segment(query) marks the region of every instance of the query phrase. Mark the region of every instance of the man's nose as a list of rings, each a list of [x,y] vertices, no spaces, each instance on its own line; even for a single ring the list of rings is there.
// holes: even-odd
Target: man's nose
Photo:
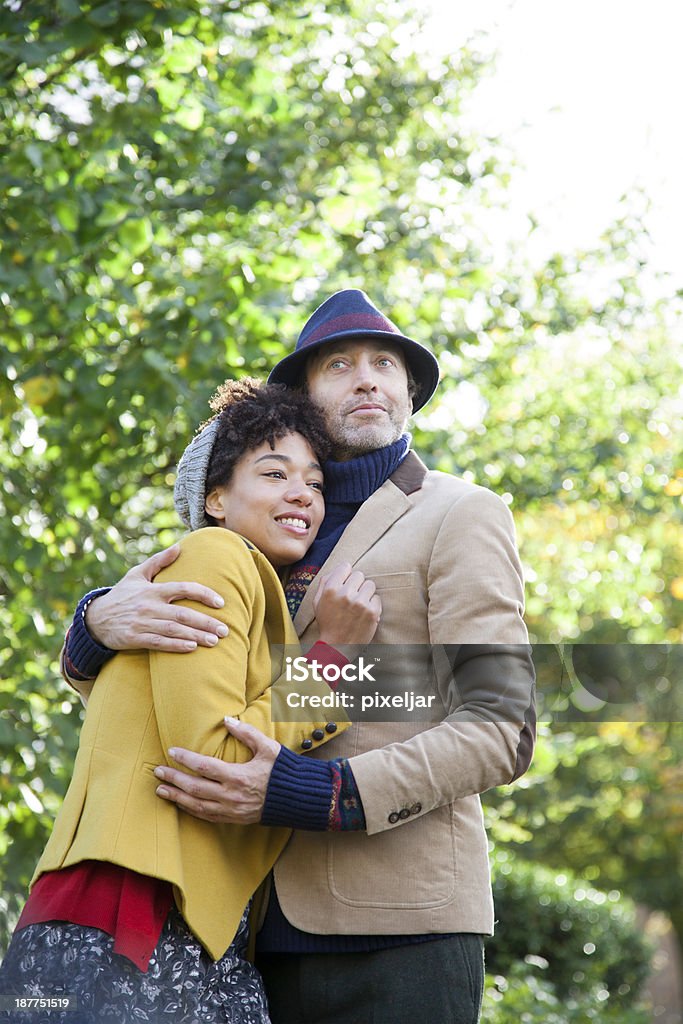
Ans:
[[[378,389],[373,368],[369,360],[362,359],[355,365],[353,382],[355,390],[364,391],[369,391]]]

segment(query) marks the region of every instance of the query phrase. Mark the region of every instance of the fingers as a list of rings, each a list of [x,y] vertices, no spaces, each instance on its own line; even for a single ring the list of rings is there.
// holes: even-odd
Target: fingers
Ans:
[[[322,578],[316,596],[316,601],[319,601],[322,594],[325,590],[339,590],[351,594],[357,593],[365,582],[369,583],[362,572],[358,570],[354,570],[349,562],[342,562]]]
[[[359,586],[358,593],[360,598],[369,603],[376,591],[376,586],[373,580],[363,578],[363,583]]]
[[[178,748],[172,748],[169,753],[173,760],[199,774],[191,775],[166,765],[156,767],[154,774],[163,784],[156,789],[157,795],[170,802],[174,803],[190,814],[205,820],[214,821],[221,820],[221,811],[220,800],[223,794],[221,783],[229,781],[229,766],[217,759],[201,756],[193,752]]]
[[[221,608],[224,604],[224,600],[217,592],[199,583],[178,581],[159,585],[158,593],[165,601],[170,602],[181,600],[190,600],[210,607]],[[155,554],[139,565],[130,570],[128,576],[138,576],[150,582],[164,568],[173,563],[177,558],[180,552],[180,546],[176,544]]]
[[[139,627],[136,631],[136,645],[146,649],[179,653],[195,650],[197,646],[212,647],[222,638],[229,634],[229,628],[225,623],[186,607],[158,601],[155,594],[148,594],[145,606],[137,609],[137,617],[133,624]]]
[[[173,768],[166,766],[160,766],[155,770],[155,774],[166,781],[170,781],[194,795],[210,797],[216,795],[216,788],[215,783],[229,783],[234,766],[219,759],[200,754],[183,748],[170,748],[168,752],[169,756],[172,760],[195,773],[197,776],[190,776]],[[181,785],[181,780],[186,780],[187,785]],[[197,788],[192,788],[190,784],[196,784]]]
[[[185,639],[201,640],[201,634],[213,634],[219,637],[228,635],[229,630],[227,625],[219,620],[190,608],[173,604],[167,604],[162,593],[160,596],[162,600],[155,599],[154,609],[158,618],[162,621],[168,623],[168,631],[167,635],[180,636]],[[191,635],[192,631],[199,635]],[[164,587],[159,587],[160,592]]]
[[[378,623],[380,622],[382,611],[382,604],[379,595],[374,594],[370,601],[369,607],[373,614],[375,618],[375,622]]]
[[[145,650],[157,651],[167,653],[188,653],[197,649],[198,643],[193,640],[188,640],[177,638],[167,637],[157,633],[140,633],[136,640],[137,646]],[[213,646],[212,643],[205,642],[202,646]]]
[[[329,588],[333,589],[342,585],[352,571],[352,567],[350,563],[346,562],[342,562],[328,573],[321,577],[321,581],[314,600],[314,607],[316,606],[325,590]]]
[[[180,552],[180,546],[175,544],[160,552],[154,554],[142,563],[131,570],[131,574],[140,575],[145,579],[150,581],[164,568],[172,564],[177,558]]]
[[[211,822],[217,822],[222,821],[221,808],[217,802],[193,797],[182,790],[168,785],[163,785],[156,788],[156,794],[163,799],[176,805],[184,811],[200,819]]]
[[[197,774],[190,775],[173,767],[162,765],[155,768],[154,775],[163,784],[156,788],[156,794],[198,818],[213,822],[251,824],[260,821],[272,764],[280,748],[279,744],[264,737],[276,750],[265,754],[261,751],[250,761],[242,765],[228,763],[179,748],[169,748],[169,756],[177,763]],[[260,736],[258,730],[243,725],[244,731]]]
[[[254,726],[231,717],[226,717],[224,721],[227,729],[232,735],[251,750],[256,757],[266,758],[274,762],[280,751],[280,744],[264,734]]]
[[[213,590],[199,583],[178,581],[170,583],[159,584],[156,589],[159,596],[169,603],[181,600],[193,601],[210,607],[221,608],[224,604],[223,598]]]

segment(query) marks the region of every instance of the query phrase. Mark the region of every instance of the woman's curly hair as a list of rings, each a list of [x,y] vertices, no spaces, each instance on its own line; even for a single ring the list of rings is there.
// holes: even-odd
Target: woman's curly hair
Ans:
[[[239,380],[226,380],[216,391],[209,404],[218,422],[216,436],[208,466],[206,480],[206,494],[218,486],[226,486],[237,462],[244,454],[266,442],[273,448],[276,441],[291,433],[297,433],[304,437],[321,463],[330,455],[331,444],[322,415],[306,395],[278,384],[265,384],[254,378],[246,377]]]

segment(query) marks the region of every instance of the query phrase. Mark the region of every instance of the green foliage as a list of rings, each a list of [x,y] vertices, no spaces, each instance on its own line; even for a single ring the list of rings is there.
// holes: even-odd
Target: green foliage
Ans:
[[[573,870],[604,890],[626,890],[633,899],[669,915],[679,936],[683,940],[683,916],[679,907],[682,866],[683,799],[682,794],[683,730],[680,723],[613,722],[567,727],[543,727],[533,768],[512,790],[502,789],[484,797],[493,838],[511,852],[534,863],[540,861],[561,872],[569,864]]]
[[[569,999],[560,998],[552,985],[545,979],[543,963],[531,957],[523,963],[514,964],[507,975],[488,979],[483,1003],[482,1018],[487,1024],[590,1024],[650,1024],[651,1015],[648,1010],[637,1007],[604,1006],[604,988],[581,989],[580,994]]]
[[[362,286],[407,332],[435,346],[444,371],[441,396],[417,417],[414,441],[432,465],[493,487],[513,506],[529,583],[529,623],[536,639],[558,643],[607,626],[633,642],[680,642],[682,635],[683,404],[675,356],[681,307],[657,294],[642,295],[643,231],[629,208],[595,252],[553,257],[543,268],[529,267],[522,253],[497,250],[481,225],[504,200],[510,160],[502,146],[465,128],[461,106],[485,68],[474,44],[441,62],[414,51],[418,23],[397,3],[322,0],[208,4],[151,0],[9,0],[0,9],[0,307],[0,630],[0,878],[0,944],[17,909],[69,776],[80,718],[74,699],[58,679],[57,656],[71,607],[85,589],[116,579],[128,564],[178,536],[171,498],[174,466],[217,384],[226,376],[265,372],[290,348],[307,313],[337,286]],[[681,881],[666,822],[673,798],[655,767],[662,749],[644,743],[629,756],[601,732],[579,738],[580,761],[568,737],[547,742],[527,787],[490,799],[497,836],[524,849],[534,833],[534,854],[565,868],[568,830],[587,839],[571,846],[572,864],[586,863],[590,880],[656,898],[643,879],[654,865],[665,865],[672,886]],[[546,997],[549,1022],[556,997],[532,964],[522,984]],[[595,816],[610,828],[611,849],[588,836]],[[652,845],[635,840],[640,814]],[[634,804],[629,797],[630,767],[640,788]]]
[[[619,1020],[617,1015],[633,1005],[649,970],[650,951],[636,927],[633,911],[617,892],[605,893],[574,879],[567,873],[557,874],[545,868],[513,860],[506,852],[496,857],[494,879],[494,899],[498,923],[496,936],[487,943],[487,969],[492,976],[508,979],[507,983],[495,981],[499,988],[516,989],[521,981],[531,990],[538,987],[554,995],[559,1004],[575,1011],[568,1019]],[[600,1016],[579,1017],[590,1006],[600,1009]],[[505,998],[511,1010],[516,1000]]]
[[[344,283],[364,283],[379,302],[393,304],[421,261],[431,262],[434,231],[426,223],[458,195],[454,208],[471,217],[493,160],[472,162],[478,143],[454,126],[462,97],[475,82],[480,60],[466,49],[449,64],[429,68],[397,42],[409,26],[399,10],[352,3],[160,4],[154,0],[43,3],[12,0],[0,12],[0,144],[5,155],[0,170],[0,464],[4,481],[0,504],[0,625],[5,641],[0,658],[1,875],[10,919],[23,893],[68,779],[79,717],[73,697],[58,680],[57,656],[71,606],[83,590],[113,580],[133,561],[177,537],[179,525],[170,500],[174,466],[196,424],[206,416],[208,396],[225,376],[265,372],[289,347],[314,296]],[[474,239],[467,241],[469,266],[475,263]],[[448,177],[448,188],[435,180],[436,169]]]

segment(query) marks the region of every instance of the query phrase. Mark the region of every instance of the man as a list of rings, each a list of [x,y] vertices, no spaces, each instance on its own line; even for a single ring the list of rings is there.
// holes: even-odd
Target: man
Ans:
[[[370,1024],[423,1020],[469,1024],[478,1020],[483,986],[483,936],[493,931],[493,912],[479,793],[520,776],[530,763],[533,740],[533,675],[523,618],[523,587],[510,511],[491,491],[427,469],[407,446],[406,419],[430,399],[438,383],[438,366],[431,352],[405,336],[358,290],[343,290],[325,301],[306,322],[294,352],[275,367],[269,380],[304,388],[324,413],[337,458],[325,467],[327,513],[321,534],[301,564],[292,567],[286,592],[304,650],[318,638],[315,611],[320,569],[344,571],[347,563],[375,582],[383,613],[375,640],[379,644],[430,645],[435,654],[429,682],[445,706],[442,722],[358,722],[335,742],[337,760],[327,761],[328,751],[306,757],[282,749],[245,725],[230,723],[230,730],[254,751],[253,761],[239,767],[177,750],[173,757],[196,775],[160,767],[160,796],[207,820],[287,825],[297,829],[277,865],[257,948],[274,1024]],[[209,592],[165,589],[146,582],[173,551],[129,573],[109,594],[81,601],[66,648],[65,665],[71,676],[91,676],[106,648],[95,650],[86,630],[109,648],[156,646],[179,650],[219,640],[211,620],[172,603],[185,596],[211,603]]]

